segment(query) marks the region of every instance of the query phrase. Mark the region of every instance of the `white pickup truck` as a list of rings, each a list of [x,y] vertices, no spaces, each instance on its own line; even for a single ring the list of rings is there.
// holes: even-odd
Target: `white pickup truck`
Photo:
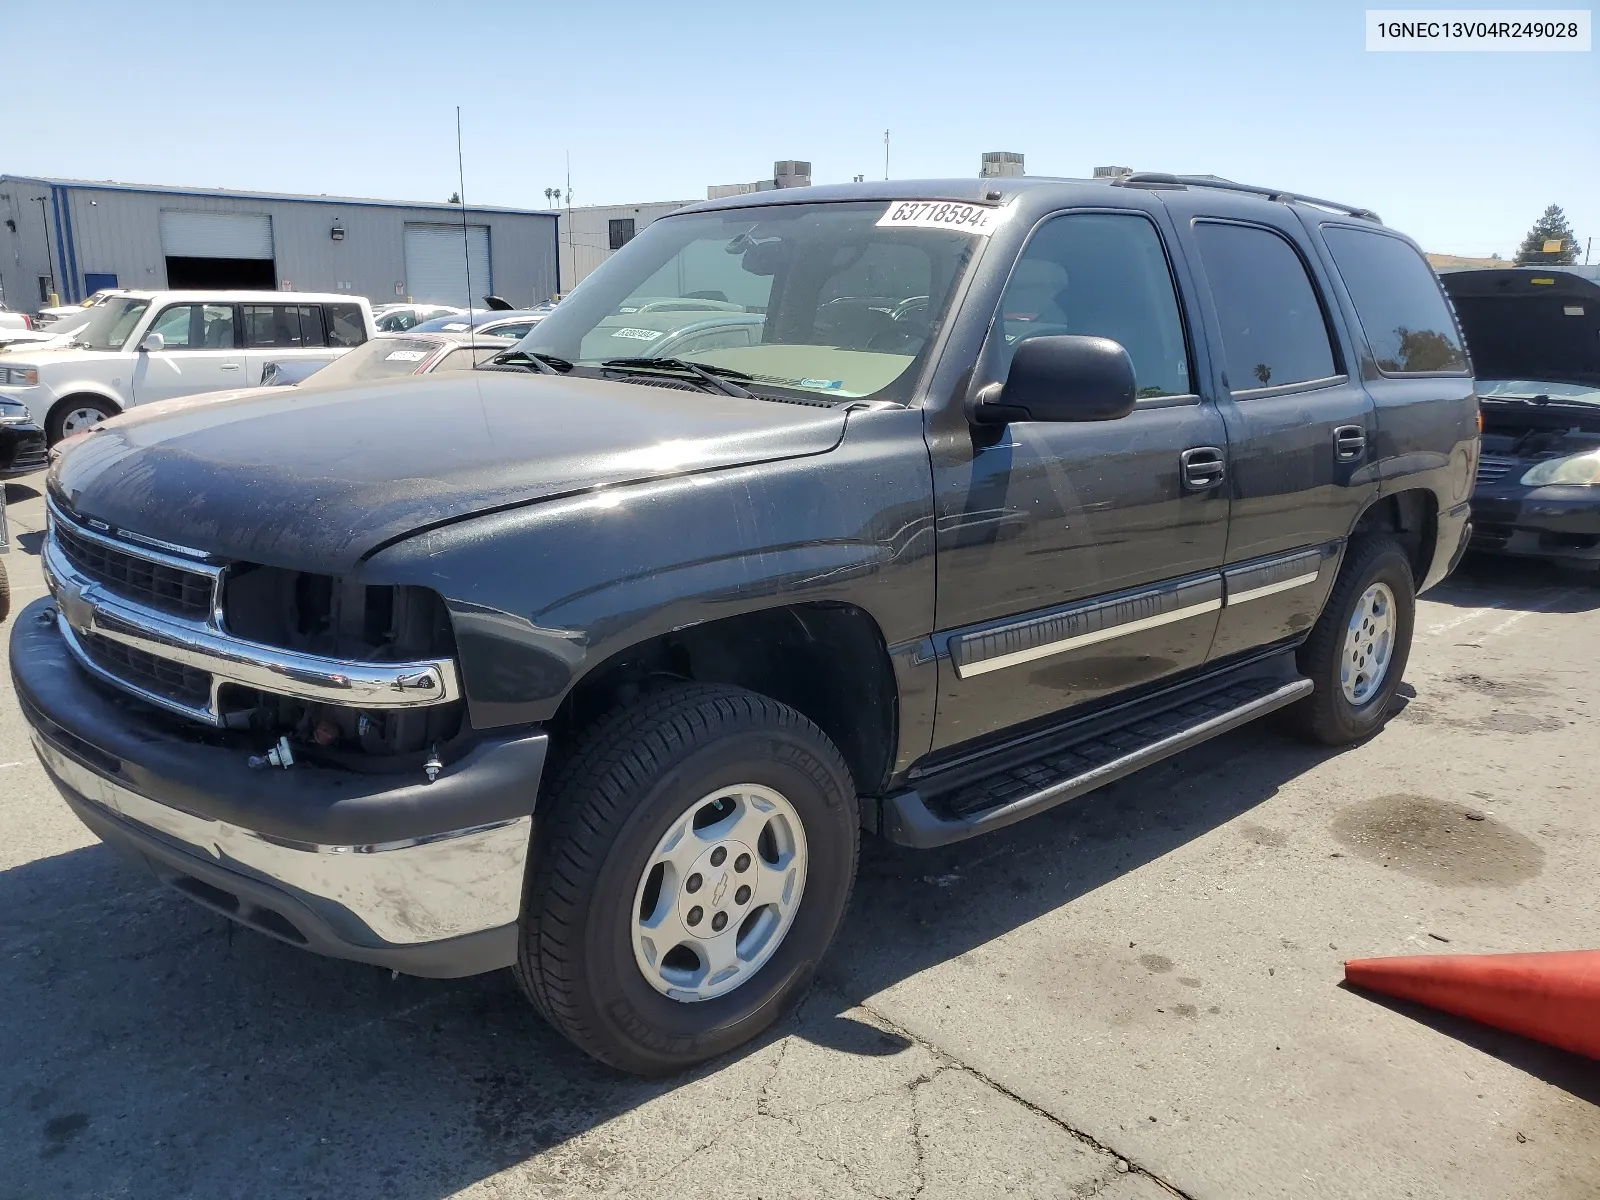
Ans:
[[[364,298],[333,294],[268,291],[165,291],[119,293],[90,310],[88,319],[67,344],[32,351],[15,350],[0,357],[0,392],[21,399],[43,423],[52,444],[135,405],[184,395],[257,385],[267,363],[327,362],[376,335],[370,306]]]

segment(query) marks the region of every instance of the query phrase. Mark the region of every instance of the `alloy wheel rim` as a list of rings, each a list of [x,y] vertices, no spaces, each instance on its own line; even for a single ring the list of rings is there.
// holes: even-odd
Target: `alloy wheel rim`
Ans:
[[[783,794],[759,784],[735,784],[702,796],[675,819],[652,852],[636,888],[631,917],[633,947],[638,968],[654,989],[677,1001],[689,1003],[715,999],[746,983],[771,957],[791,928],[804,891],[808,859],[804,827],[796,810]]]
[[[65,416],[62,423],[63,436],[71,436],[94,426],[105,420],[105,414],[97,409],[83,407],[69,411]]]
[[[1366,589],[1355,607],[1348,625],[1341,660],[1341,687],[1346,700],[1357,706],[1367,703],[1382,687],[1392,660],[1395,637],[1395,600],[1393,592],[1385,583],[1374,583]]]

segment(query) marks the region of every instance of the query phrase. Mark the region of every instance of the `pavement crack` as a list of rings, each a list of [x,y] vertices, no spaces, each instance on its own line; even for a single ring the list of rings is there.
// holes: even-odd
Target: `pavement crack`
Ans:
[[[1134,1158],[1100,1141],[986,1074],[895,1022],[865,1002],[856,1002],[855,1006],[869,1014],[886,1028],[922,1047],[944,1065],[941,1069],[958,1069],[966,1072],[990,1088],[1054,1125],[1081,1143],[1128,1164],[1128,1173],[1143,1175],[1180,1200],[1193,1200],[1192,1196],[1165,1179],[1139,1164]],[[916,1104],[916,1090],[921,1083],[930,1082],[940,1071],[935,1071],[932,1075],[910,1082],[913,1110],[913,1133],[917,1136],[918,1168],[923,1167],[920,1134],[920,1113]],[[926,1178],[914,1196],[919,1195],[926,1186]]]

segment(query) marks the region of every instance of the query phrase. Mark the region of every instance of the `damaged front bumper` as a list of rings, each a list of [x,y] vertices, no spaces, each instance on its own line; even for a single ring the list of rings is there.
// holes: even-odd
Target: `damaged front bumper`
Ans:
[[[253,771],[232,734],[192,731],[141,702],[95,684],[74,660],[57,626],[53,601],[43,598],[16,615],[9,644],[13,683],[41,762],[75,813],[103,840],[149,867],[157,877],[200,903],[271,936],[321,953],[430,977],[456,977],[497,969],[514,962],[533,807],[548,744],[537,729],[479,741],[428,783],[414,775],[372,773],[308,764],[285,771]]]
[[[1530,487],[1515,483],[1479,484],[1472,498],[1473,550],[1497,554],[1548,559],[1579,567],[1600,567],[1600,488],[1565,485]]]

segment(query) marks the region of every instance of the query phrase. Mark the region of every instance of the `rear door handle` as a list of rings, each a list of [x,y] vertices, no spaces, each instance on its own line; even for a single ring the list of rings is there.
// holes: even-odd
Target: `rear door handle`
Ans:
[[[1225,478],[1225,454],[1221,448],[1213,446],[1201,446],[1184,450],[1180,455],[1181,475],[1184,489],[1193,492],[1205,491],[1219,486]]]
[[[226,363],[221,365],[221,369],[225,371],[233,371],[242,369],[241,364],[231,363]]]
[[[1337,427],[1334,431],[1334,438],[1337,460],[1341,462],[1355,462],[1364,456],[1366,445],[1366,435],[1363,427],[1354,425]]]

